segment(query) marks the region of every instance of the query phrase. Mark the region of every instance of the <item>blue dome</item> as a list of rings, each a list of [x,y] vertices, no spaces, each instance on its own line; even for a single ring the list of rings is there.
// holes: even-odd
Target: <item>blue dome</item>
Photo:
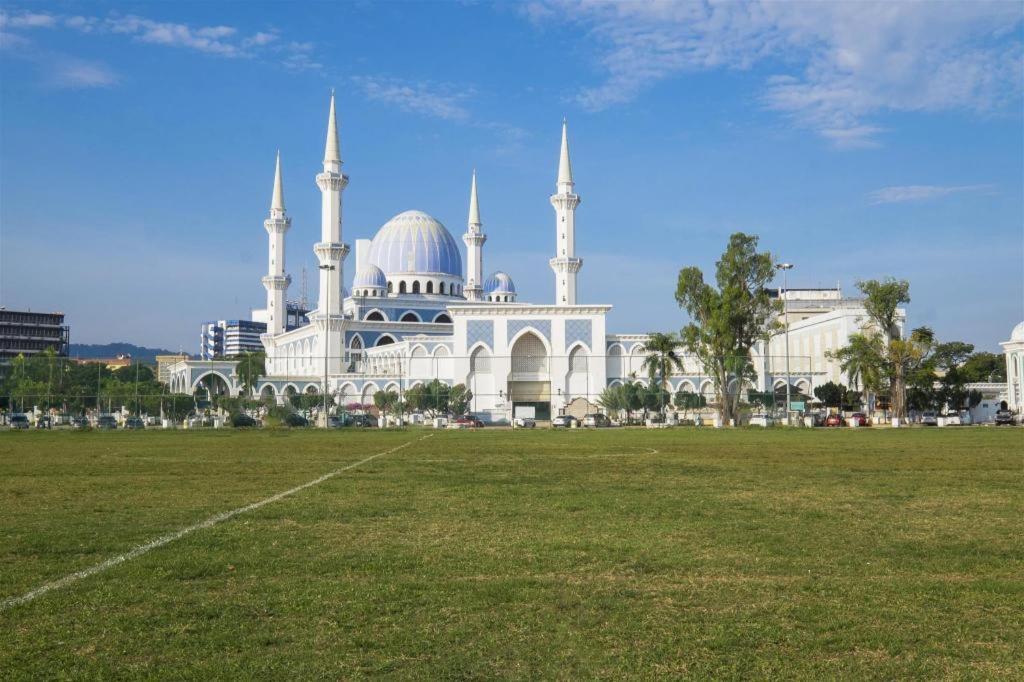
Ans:
[[[456,241],[442,223],[425,213],[413,210],[400,213],[382,226],[371,242],[367,260],[377,266],[389,276],[406,273],[435,273],[462,278],[462,257]]]
[[[353,282],[353,288],[387,288],[387,281],[384,273],[377,265],[367,264],[357,272]]]
[[[483,291],[485,294],[498,293],[515,293],[516,291],[514,284],[510,276],[506,273],[501,271],[497,271],[487,278],[483,286]]]

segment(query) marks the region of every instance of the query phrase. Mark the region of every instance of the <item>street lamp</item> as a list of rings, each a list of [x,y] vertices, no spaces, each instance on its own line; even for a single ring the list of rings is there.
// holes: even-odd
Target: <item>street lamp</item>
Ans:
[[[791,383],[790,368],[789,345],[788,304],[787,296],[788,292],[788,271],[794,267],[792,263],[778,263],[775,267],[783,272],[784,279],[783,296],[785,335],[786,375],[786,413],[787,417],[786,422],[788,426],[791,422],[790,414],[791,404]]]
[[[328,381],[328,358],[330,327],[330,278],[328,278],[326,297],[326,308],[325,312],[326,318],[325,338],[324,347],[324,370],[323,393],[323,425],[326,429],[328,425],[327,417],[328,417],[327,391]],[[318,269],[330,272],[336,270],[336,266],[329,264],[321,264]]]

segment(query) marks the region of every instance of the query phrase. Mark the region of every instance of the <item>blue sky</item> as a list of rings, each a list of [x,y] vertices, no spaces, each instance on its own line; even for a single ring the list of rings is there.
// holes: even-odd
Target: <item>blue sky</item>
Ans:
[[[709,272],[732,231],[760,234],[763,247],[794,264],[790,286],[825,286],[890,275],[911,280],[910,325],[931,325],[943,339],[962,339],[994,351],[1024,315],[1024,180],[1022,14],[1020,3],[649,4],[554,1],[525,4],[449,3],[58,3],[4,4],[0,32],[0,305],[67,312],[74,342],[126,341],[195,352],[202,320],[245,316],[264,302],[265,234],[275,151],[281,148],[288,213],[287,265],[297,297],[302,265],[310,269],[310,299],[317,298],[313,245],[319,233],[319,196],[313,180],[322,158],[329,91],[336,87],[346,173],[344,240],[370,237],[390,216],[415,207],[438,217],[458,239],[465,229],[470,173],[477,168],[485,233],[485,270],[508,270],[525,301],[551,301],[554,218],[547,198],[554,190],[561,116],[568,117],[577,190],[583,198],[576,227],[582,301],[613,304],[611,332],[677,330],[686,320],[672,298],[679,267],[696,264]]]

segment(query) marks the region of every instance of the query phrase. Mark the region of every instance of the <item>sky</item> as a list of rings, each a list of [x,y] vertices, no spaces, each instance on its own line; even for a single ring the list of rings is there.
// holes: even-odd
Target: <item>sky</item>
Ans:
[[[858,280],[891,276],[911,281],[908,325],[932,327],[941,340],[963,340],[994,352],[1024,315],[1024,12],[1020,3],[656,3],[547,0],[531,3],[11,3],[0,9],[0,306],[66,312],[73,343],[122,342],[196,352],[203,320],[244,318],[265,303],[266,233],[276,151],[281,150],[286,206],[293,221],[286,246],[291,298],[298,298],[305,265],[310,301],[317,298],[313,243],[319,239],[319,194],[313,178],[321,169],[330,90],[336,89],[346,174],[343,241],[369,238],[394,214],[418,208],[440,219],[460,242],[465,229],[471,172],[476,168],[485,234],[484,269],[509,271],[524,302],[552,302],[555,223],[548,197],[555,190],[561,120],[567,117],[576,189],[581,302],[612,304],[609,332],[677,331],[687,320],[673,298],[679,268],[697,264],[710,276],[731,232],[759,234],[761,248],[792,264],[790,287],[836,286],[853,295]],[[354,276],[354,256],[348,256],[345,282]]]

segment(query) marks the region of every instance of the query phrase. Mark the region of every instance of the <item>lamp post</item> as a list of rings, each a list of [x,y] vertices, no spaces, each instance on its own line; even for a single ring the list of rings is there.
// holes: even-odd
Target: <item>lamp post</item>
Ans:
[[[326,307],[325,314],[326,318],[324,352],[324,370],[323,393],[323,414],[322,416],[324,429],[328,426],[328,397],[327,393],[328,379],[328,373],[330,322],[330,280],[328,276],[328,285],[326,295]],[[328,264],[323,264],[318,266],[320,270],[333,271],[336,269],[334,265]]]
[[[793,264],[789,263],[778,263],[775,267],[783,272],[784,279],[783,294],[785,334],[786,374],[786,421],[787,425],[791,424],[790,412],[791,406],[791,383],[790,368],[789,345],[788,304],[787,296],[788,294],[788,271],[793,268]]]

